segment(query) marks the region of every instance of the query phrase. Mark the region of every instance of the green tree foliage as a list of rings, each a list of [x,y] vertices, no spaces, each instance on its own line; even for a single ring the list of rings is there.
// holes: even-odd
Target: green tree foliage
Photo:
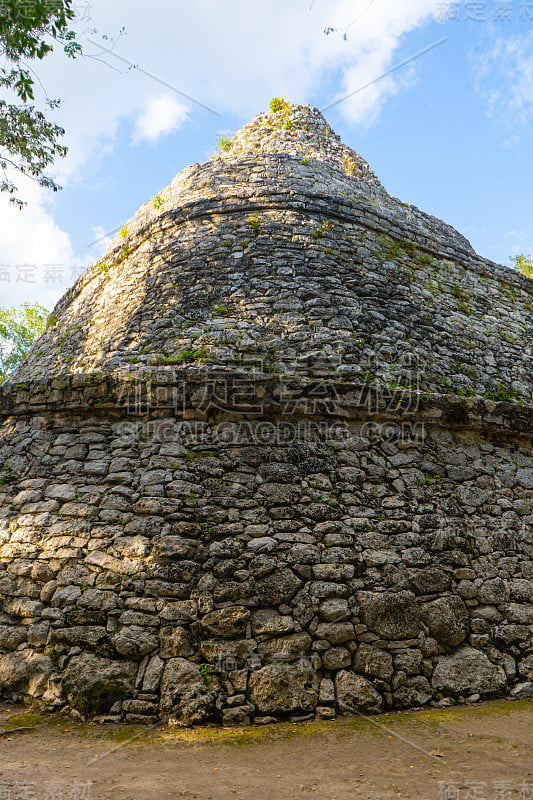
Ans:
[[[68,149],[57,142],[65,132],[63,128],[47,119],[44,113],[34,105],[36,75],[26,62],[44,59],[58,43],[69,57],[74,57],[81,52],[81,47],[75,40],[75,33],[69,29],[69,23],[75,16],[71,0],[0,0],[0,54],[4,63],[0,70],[0,86],[15,102],[0,101],[0,168],[4,174],[0,178],[0,192],[6,192],[11,196],[9,201],[21,207],[25,204],[16,195],[17,189],[8,174],[8,169],[14,169],[36,180],[40,185],[56,191],[60,188],[45,172],[57,157],[63,157]],[[46,99],[45,104],[50,110],[59,106],[59,101]]]
[[[8,376],[20,363],[37,338],[42,334],[45,329],[48,316],[48,311],[38,303],[25,303],[21,306],[9,309],[0,307],[0,383],[5,380]]]
[[[527,256],[521,254],[511,257],[510,259],[514,264],[516,269],[528,277],[533,279],[533,258],[531,255]]]

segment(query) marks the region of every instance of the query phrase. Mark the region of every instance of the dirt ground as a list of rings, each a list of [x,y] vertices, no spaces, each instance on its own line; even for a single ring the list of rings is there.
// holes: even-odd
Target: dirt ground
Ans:
[[[245,729],[150,729],[80,724],[61,716],[39,716],[14,707],[0,706],[0,800],[273,800],[305,797],[310,793],[327,800],[343,800],[405,798],[412,800],[533,800],[533,701],[500,701],[480,705],[323,722],[272,725]],[[13,728],[33,728],[24,732]]]

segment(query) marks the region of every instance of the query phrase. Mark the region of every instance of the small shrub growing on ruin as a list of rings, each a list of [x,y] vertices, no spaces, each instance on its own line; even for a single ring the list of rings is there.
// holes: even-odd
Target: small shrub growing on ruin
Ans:
[[[251,232],[256,236],[259,232],[261,223],[257,214],[255,214],[248,217],[248,221]]]
[[[274,97],[270,102],[269,107],[271,112],[276,113],[280,112],[289,113],[291,107],[289,102],[282,98]]]

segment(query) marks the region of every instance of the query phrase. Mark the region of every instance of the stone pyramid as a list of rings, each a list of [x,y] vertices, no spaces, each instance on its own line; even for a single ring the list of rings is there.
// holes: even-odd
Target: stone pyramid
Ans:
[[[66,708],[112,720],[239,724],[456,702],[521,691],[533,671],[533,498],[531,336],[532,283],[520,274],[480,258],[457,230],[390,196],[361,156],[344,146],[317,109],[281,104],[278,111],[259,115],[205,164],[186,168],[121,230],[100,262],[89,268],[53,310],[47,330],[0,395],[0,697]]]

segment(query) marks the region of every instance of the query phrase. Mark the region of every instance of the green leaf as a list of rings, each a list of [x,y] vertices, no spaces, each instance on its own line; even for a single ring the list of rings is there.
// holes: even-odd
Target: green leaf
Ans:
[[[38,303],[25,303],[19,307],[8,308],[0,307],[0,383],[5,380],[8,376],[21,362],[38,337],[44,332],[48,315],[48,310]]]
[[[27,103],[34,101],[37,77],[24,66],[28,60],[43,60],[59,43],[67,57],[75,57],[82,52],[81,47],[76,41],[76,34],[68,27],[75,14],[71,0],[33,0],[27,3],[20,0],[0,0],[0,55],[4,64],[0,68],[0,85],[15,94],[23,104],[0,102],[0,167],[4,172],[4,177],[0,176],[0,191],[12,195],[10,201],[22,208],[23,202],[15,196],[16,187],[5,171],[13,169],[33,178],[41,185],[56,191],[60,188],[51,178],[45,175],[45,171],[57,158],[66,155],[67,148],[58,144],[58,139],[65,133],[62,128],[46,119],[44,114]],[[58,102],[45,100],[45,104],[50,108],[57,108]]]

